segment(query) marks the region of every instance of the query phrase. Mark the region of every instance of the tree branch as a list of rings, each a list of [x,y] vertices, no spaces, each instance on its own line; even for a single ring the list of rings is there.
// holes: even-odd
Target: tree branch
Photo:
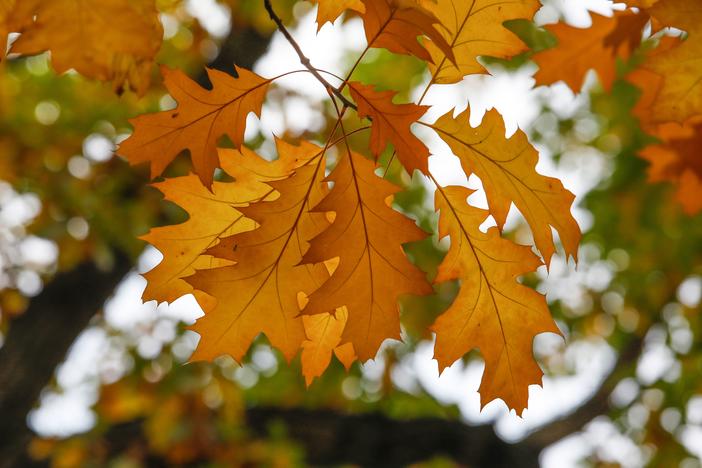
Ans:
[[[280,18],[275,12],[270,1],[271,0],[264,0],[265,7],[270,17],[276,24],[278,29],[284,36],[296,52],[303,66],[305,66],[316,79],[326,88],[328,92],[338,97],[345,106],[357,110],[357,106],[351,101],[346,98],[340,90],[330,84],[311,63],[309,58],[305,56],[301,48],[289,32]]]
[[[489,425],[469,426],[459,421],[428,417],[409,420],[397,420],[378,413],[362,414],[345,414],[333,410],[271,407],[253,407],[246,410],[245,423],[253,436],[268,437],[273,427],[283,425],[289,438],[301,445],[305,452],[305,462],[312,466],[328,466],[350,464],[366,467],[400,467],[442,456],[447,457],[462,465],[476,467],[507,468],[534,468],[539,466],[538,456],[541,449],[522,443],[512,445],[501,440]],[[130,447],[149,447],[143,428],[144,420],[140,419],[112,426],[100,439],[100,446],[110,459],[129,451]],[[146,451],[143,456],[147,466],[172,466],[170,461],[157,454]],[[197,459],[186,462],[185,466],[200,466],[208,462],[206,448],[203,453],[196,455]],[[36,468],[49,465],[48,460],[36,461],[24,458],[22,466]]]
[[[587,401],[570,413],[545,425],[528,436],[523,442],[544,448],[580,430],[597,416],[608,412],[610,408],[609,398],[616,385],[622,378],[622,372],[627,372],[629,367],[637,361],[642,351],[642,340],[638,337],[631,340],[625,348],[621,351],[612,371],[605,379],[598,389]]]
[[[12,321],[5,343],[0,349],[0,468],[15,466],[19,456],[23,456],[32,434],[25,418],[38,400],[41,391],[51,380],[58,365],[63,359],[70,346],[84,329],[131,267],[129,259],[114,251],[116,259],[114,267],[109,271],[102,271],[91,262],[84,263],[72,271],[58,274],[39,295],[31,300],[28,310],[21,316]],[[231,72],[234,63],[247,68],[252,68],[255,62],[266,51],[271,37],[262,35],[250,28],[233,29],[222,45],[220,54],[209,66]]]
[[[276,422],[285,424],[289,436],[305,448],[308,462],[313,465],[352,464],[383,467],[404,466],[443,455],[461,464],[480,467],[537,467],[540,448],[522,444],[513,445],[505,442],[496,435],[491,426],[469,426],[459,421],[439,418],[419,418],[408,420],[396,420],[380,414],[343,414],[330,410],[311,410],[299,408],[282,408],[264,407],[248,409],[246,415],[249,428],[260,435],[266,435],[270,426]]]
[[[92,262],[83,263],[70,272],[60,273],[49,283],[39,295],[32,299],[27,310],[20,316],[12,321],[7,339],[0,351],[0,467],[11,467],[23,452],[31,436],[26,420],[27,415],[38,399],[41,391],[50,380],[56,367],[64,358],[70,346],[131,267],[129,260],[124,255],[118,254],[110,271],[101,270]]]

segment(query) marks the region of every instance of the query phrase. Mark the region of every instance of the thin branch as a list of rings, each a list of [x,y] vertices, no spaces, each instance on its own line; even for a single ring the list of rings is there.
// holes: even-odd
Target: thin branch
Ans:
[[[533,446],[545,447],[556,442],[561,439],[580,430],[597,416],[608,412],[611,408],[609,398],[612,392],[625,373],[631,373],[643,350],[642,341],[639,337],[634,337],[620,352],[619,356],[610,373],[601,384],[596,392],[581,405],[569,413],[541,427],[527,437],[523,442]]]
[[[357,110],[357,106],[343,95],[342,92],[328,82],[311,63],[309,58],[305,56],[299,45],[292,36],[274,10],[270,1],[271,0],[264,0],[265,7],[270,17],[276,24],[278,29],[294,49],[299,57],[300,61],[323,86],[331,93],[341,100],[342,103],[347,107]]]

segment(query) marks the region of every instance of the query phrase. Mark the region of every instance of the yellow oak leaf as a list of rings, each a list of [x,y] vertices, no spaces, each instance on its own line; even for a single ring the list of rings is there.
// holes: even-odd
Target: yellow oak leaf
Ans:
[[[485,369],[479,390],[482,406],[497,398],[503,399],[509,407],[520,413],[528,406],[528,385],[541,383],[543,373],[532,355],[533,337],[542,332],[560,333],[549,312],[544,296],[516,281],[519,276],[534,271],[542,263],[529,247],[516,244],[500,237],[499,229],[492,227],[485,234],[478,228],[488,215],[486,211],[468,205],[467,198],[473,191],[462,187],[437,188],[436,209],[440,212],[439,233],[441,237],[450,236],[450,249],[439,267],[436,282],[459,279],[461,283],[460,291],[452,304],[436,321],[432,328],[436,334],[435,355],[441,371],[472,349],[478,348],[485,361]]]
[[[702,122],[698,118],[682,125],[675,122],[661,124],[656,129],[655,135],[661,142],[660,144],[648,146],[641,151],[640,156],[651,164],[648,170],[649,182],[672,182],[676,187],[676,197],[686,213],[693,215],[702,211]]]
[[[412,104],[394,104],[392,100],[396,93],[391,91],[378,92],[374,90],[372,86],[350,81],[349,86],[351,95],[358,105],[358,112],[361,117],[370,117],[372,121],[370,147],[371,151],[377,158],[390,142],[396,151],[399,159],[410,174],[416,169],[426,174],[428,170],[428,163],[429,151],[425,144],[411,132],[410,128],[426,111],[429,107]]]
[[[317,17],[318,31],[325,24],[328,22],[333,23],[345,10],[353,10],[360,13],[365,12],[365,7],[362,0],[317,0],[318,6]]]
[[[298,302],[298,294],[308,294],[318,288],[329,276],[324,264],[313,265],[300,263],[308,244],[307,240],[319,234],[328,224],[324,213],[311,212],[311,208],[324,196],[324,149],[306,143],[311,162],[299,168],[288,178],[268,183],[279,195],[277,199],[260,201],[239,209],[244,216],[256,222],[260,226],[252,231],[240,233],[222,240],[210,253],[217,252],[216,256],[234,261],[236,265],[199,271],[186,280],[195,288],[217,299],[217,305],[194,324],[191,329],[201,335],[201,340],[193,356],[192,360],[209,360],[226,353],[240,362],[255,337],[263,332],[272,344],[289,360],[295,355],[305,338]],[[332,308],[323,312],[336,310]]]
[[[86,77],[112,82],[118,92],[128,85],[140,94],[144,93],[148,87],[154,58],[161,45],[163,32],[154,0],[135,1],[129,0],[22,0],[10,3],[10,10],[4,26],[0,26],[0,47],[4,56],[6,32],[16,32],[21,34],[11,47],[11,52],[29,56],[50,50],[53,67],[60,73],[73,68]],[[0,16],[4,12],[0,6]]]
[[[453,53],[443,36],[439,33],[438,26],[439,21],[427,7],[430,2],[421,0],[363,0],[365,11],[362,15],[368,47],[385,48],[394,53],[409,55],[413,55],[429,63],[432,59],[429,53],[417,39],[421,36],[427,36],[452,60],[454,60]]]
[[[163,253],[163,261],[143,275],[147,280],[147,286],[143,294],[143,301],[171,302],[188,293],[193,293],[205,311],[212,298],[204,297],[201,291],[195,291],[183,278],[190,276],[197,270],[215,268],[232,264],[230,260],[214,257],[205,251],[212,248],[223,238],[254,229],[257,224],[244,216],[238,208],[274,195],[273,190],[267,183],[288,176],[297,167],[306,163],[306,159],[299,159],[293,150],[279,150],[280,158],[272,162],[268,162],[247,148],[242,147],[241,151],[230,149],[219,149],[223,170],[235,180],[231,182],[214,182],[211,188],[205,187],[195,175],[167,179],[153,185],[164,194],[165,199],[172,201],[189,213],[188,220],[180,224],[155,228],[142,238]],[[278,147],[290,146],[278,139]]]
[[[671,0],[661,0],[652,5],[646,11],[660,22],[664,26],[670,26],[687,31],[692,34],[695,33],[702,33],[702,5],[699,1]]]
[[[477,57],[484,56],[507,58],[526,50],[525,44],[513,33],[503,26],[504,21],[521,18],[531,20],[541,5],[538,0],[528,0],[516,2],[487,0],[439,0],[431,9],[440,22],[438,29],[449,45],[455,58],[456,64],[438,47],[433,43],[426,44],[433,62],[429,64],[433,83],[455,83],[461,81],[465,75],[486,72],[485,68],[477,61]]]
[[[303,313],[310,315],[328,312],[346,305],[348,311],[348,320],[342,336],[342,342],[351,342],[359,359],[364,361],[374,357],[381,343],[387,338],[400,339],[400,329],[398,297],[405,294],[423,295],[432,291],[422,272],[409,262],[402,248],[403,244],[424,239],[426,235],[413,221],[391,208],[388,202],[399,189],[389,182],[376,176],[374,163],[347,149],[327,179],[335,184],[327,197],[315,207],[315,211],[336,213],[332,225],[310,241],[310,247],[302,262],[313,264],[339,257],[339,264],[329,280],[311,294]]]
[[[20,25],[32,19],[30,18],[24,18],[20,19],[15,17],[16,8],[15,4],[17,0],[0,0],[0,61],[4,60],[7,50],[7,42],[9,33],[16,29],[20,29]]]
[[[674,121],[682,123],[691,117],[702,113],[702,35],[697,39],[690,37],[681,44],[664,54],[658,54],[650,58],[643,66],[664,78],[661,86],[651,107],[652,118],[657,122]]]
[[[648,14],[629,11],[615,12],[613,17],[607,17],[591,13],[592,25],[586,29],[559,23],[544,27],[555,36],[558,42],[558,46],[534,54],[532,58],[540,68],[534,76],[537,85],[549,85],[563,80],[573,91],[579,91],[583,85],[586,74],[591,68],[597,72],[601,84],[606,90],[610,89],[616,78],[616,58],[628,59],[640,43],[645,25],[648,20]]]
[[[306,383],[309,386],[315,378],[321,376],[331,361],[332,352],[334,353],[344,366],[348,369],[355,359],[355,354],[351,343],[341,344],[342,334],[348,319],[348,310],[344,307],[337,310],[335,314],[327,313],[312,315],[304,315],[302,318],[307,339],[303,342],[301,356],[302,372],[305,377]]]
[[[652,109],[657,99],[664,82],[664,77],[660,74],[643,67],[639,67],[627,74],[626,79],[640,90],[640,95],[638,100],[631,113],[638,118],[643,128],[651,133],[655,133],[657,125],[660,123],[656,114]],[[660,54],[665,54],[681,43],[679,37],[663,36],[659,41],[657,46],[646,53],[646,60],[650,60],[653,57]]]
[[[659,1],[657,0],[625,0],[625,2],[628,6],[632,7],[643,8],[648,8],[652,6]]]
[[[519,130],[510,138],[506,138],[504,123],[500,115],[494,110],[488,111],[479,127],[470,127],[470,108],[456,117],[450,112],[441,117],[434,125],[430,125],[449,146],[459,159],[466,174],[476,174],[482,182],[486,193],[490,212],[496,220],[498,227],[502,229],[512,202],[522,214],[531,228],[536,245],[548,265],[555,250],[551,227],[557,230],[567,255],[577,258],[577,250],[580,238],[580,230],[570,211],[575,196],[563,187],[558,179],[544,176],[536,172],[535,167],[538,160],[538,153],[530,144],[525,134]]]
[[[227,134],[237,148],[242,144],[248,114],[252,112],[259,116],[270,80],[263,78],[248,70],[236,67],[237,79],[223,72],[212,69],[206,70],[213,86],[212,90],[204,89],[180,71],[161,67],[165,85],[171,95],[178,103],[178,107],[172,110],[138,116],[130,121],[134,127],[134,133],[119,146],[118,153],[128,159],[131,164],[150,163],[152,178],[160,175],[175,157],[183,150],[189,150],[195,172],[208,188],[212,183],[214,171],[220,165],[216,146],[219,139]]]

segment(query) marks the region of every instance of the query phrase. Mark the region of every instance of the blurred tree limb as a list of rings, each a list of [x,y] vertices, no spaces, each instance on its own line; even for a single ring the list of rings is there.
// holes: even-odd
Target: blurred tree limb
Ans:
[[[113,267],[108,271],[102,271],[90,260],[69,271],[57,274],[38,296],[33,298],[24,314],[12,321],[6,340],[0,349],[0,468],[19,466],[17,461],[24,453],[32,435],[27,425],[27,415],[36,403],[43,388],[49,384],[54,375],[56,367],[63,361],[70,346],[113,292],[115,288],[132,267],[130,260],[116,249],[113,253],[115,260]],[[268,48],[271,36],[263,35],[252,28],[233,29],[221,45],[219,54],[209,66],[232,74],[235,64],[250,69]],[[202,83],[208,82],[205,70],[197,79]]]
[[[71,345],[112,293],[114,289],[132,266],[125,255],[117,252],[113,267],[106,271],[99,269],[93,261],[84,262],[69,272],[59,273],[44,289],[40,294],[32,299],[27,310],[12,322],[10,331],[0,353],[0,467],[15,467],[15,461],[24,451],[32,435],[26,420],[28,414],[38,399],[42,390],[50,381],[57,367],[62,361]]]

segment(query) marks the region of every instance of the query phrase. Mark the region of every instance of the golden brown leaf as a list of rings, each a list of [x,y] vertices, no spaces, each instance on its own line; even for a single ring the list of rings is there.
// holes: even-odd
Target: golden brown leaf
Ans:
[[[640,90],[640,95],[636,104],[632,110],[632,114],[638,118],[643,128],[650,132],[655,132],[658,116],[653,112],[652,108],[655,103],[664,81],[664,76],[645,68],[637,68],[626,76],[626,79]],[[680,44],[679,37],[663,36],[656,47],[648,51],[646,55],[646,60],[650,60],[653,57],[660,54],[665,54],[672,49]]]
[[[694,32],[698,33],[702,32],[702,5],[699,1],[675,0],[659,0],[646,11],[657,19],[663,26],[670,26],[690,32],[691,34]]]
[[[23,23],[27,19],[20,20],[13,18],[13,14],[15,11],[15,6],[16,0],[0,0],[0,62],[4,59],[7,49],[7,42],[9,33],[16,29],[20,29],[20,26],[16,23]]]
[[[461,81],[466,74],[485,73],[485,69],[476,59],[480,56],[507,58],[526,50],[525,44],[514,34],[502,25],[507,20],[522,18],[531,20],[541,5],[538,0],[527,0],[518,2],[485,0],[440,0],[431,9],[440,22],[438,29],[449,45],[455,58],[455,63],[438,47],[433,42],[426,45],[434,63],[429,64],[434,83],[455,83]]]
[[[201,335],[201,340],[192,360],[209,360],[226,353],[239,362],[254,338],[261,332],[265,334],[273,346],[279,349],[288,360],[292,359],[306,337],[299,313],[298,294],[308,294],[317,289],[329,276],[324,265],[301,265],[300,261],[308,246],[307,240],[320,233],[328,224],[324,213],[316,213],[309,211],[324,196],[324,150],[311,144],[303,144],[311,159],[310,164],[298,168],[291,177],[268,183],[281,195],[274,200],[261,201],[238,209],[247,217],[258,223],[259,228],[224,239],[210,253],[237,262],[232,266],[199,271],[186,280],[195,288],[217,299],[216,307],[196,322],[192,329]],[[332,308],[322,312],[336,310]]]
[[[648,172],[650,182],[672,182],[677,188],[676,197],[683,207],[686,213],[692,215],[702,211],[702,123],[698,119],[682,125],[674,122],[662,124],[657,127],[655,136],[661,140],[661,144],[648,146],[641,153],[641,157],[651,163]]]
[[[423,45],[418,42],[417,38],[421,36],[428,36],[437,47],[453,60],[453,52],[444,38],[439,32],[438,27],[439,21],[430,10],[425,7],[429,2],[421,0],[363,0],[366,12],[362,15],[368,47],[385,48],[392,52],[400,54],[413,55],[427,62],[431,62],[432,58]]]
[[[353,10],[360,13],[365,12],[365,7],[362,0],[317,0],[318,6],[317,18],[318,30],[325,24],[328,22],[333,23],[345,10]]]
[[[580,235],[580,230],[570,211],[575,196],[564,188],[558,179],[544,176],[536,172],[535,168],[539,155],[529,142],[525,134],[519,130],[509,139],[505,137],[505,128],[501,116],[494,110],[487,112],[480,126],[473,129],[470,125],[470,110],[468,109],[455,118],[450,111],[431,126],[448,145],[459,159],[467,175],[475,173],[481,180],[486,193],[490,212],[496,220],[498,227],[502,229],[512,202],[517,207],[531,227],[536,245],[548,265],[555,250],[551,227],[557,230],[566,253],[576,258]]]
[[[616,58],[627,59],[640,43],[644,26],[648,20],[647,14],[627,12],[615,12],[613,17],[607,17],[592,13],[592,25],[588,28],[579,28],[560,23],[544,27],[557,38],[558,46],[535,54],[532,58],[540,68],[534,76],[537,85],[549,85],[562,80],[574,91],[580,91],[587,72],[591,69],[595,69],[603,87],[609,91],[616,78]]]
[[[345,307],[337,310],[335,314],[327,313],[312,315],[306,315],[302,317],[307,339],[303,342],[301,356],[302,372],[305,377],[306,383],[309,386],[315,378],[321,376],[331,361],[333,352],[348,370],[355,358],[355,354],[351,343],[341,344],[342,334],[348,319],[348,312]]]
[[[5,31],[22,33],[13,44],[10,51],[28,56],[50,50],[53,66],[59,74],[73,68],[86,77],[112,82],[116,90],[120,91],[126,86],[130,86],[140,94],[144,93],[148,87],[154,58],[160,48],[163,34],[154,0],[135,1],[127,0],[86,0],[79,2],[72,0],[22,0],[18,2],[9,2],[11,13],[4,26],[0,26],[0,55],[4,55]]]
[[[643,8],[648,8],[654,5],[659,0],[625,0],[625,2],[628,6],[632,7]]]
[[[348,307],[348,319],[341,342],[351,342],[358,358],[364,361],[374,357],[381,343],[387,338],[400,339],[398,297],[407,294],[421,295],[431,293],[431,288],[426,281],[424,274],[408,261],[402,248],[403,244],[423,239],[427,236],[409,219],[391,208],[388,203],[392,195],[398,191],[397,187],[375,175],[375,165],[360,155],[347,151],[328,178],[334,185],[330,193],[314,210],[321,212],[335,212],[335,219],[331,226],[313,239],[303,261],[312,264],[338,257],[339,264],[329,280],[309,296],[309,302],[302,313],[311,315],[328,312],[343,306]]]
[[[391,91],[380,92],[374,90],[372,86],[350,81],[349,88],[352,96],[358,106],[358,112],[361,117],[370,117],[372,121],[372,129],[370,145],[370,150],[377,158],[390,142],[396,151],[399,159],[410,174],[416,169],[426,174],[428,170],[428,163],[429,151],[422,141],[413,134],[410,128],[426,111],[427,107],[414,104],[395,104],[391,101],[396,93]]]
[[[435,355],[441,371],[475,347],[479,349],[485,361],[485,369],[480,388],[482,406],[499,397],[520,414],[527,405],[529,384],[540,384],[543,373],[533,357],[532,346],[534,337],[541,332],[560,333],[549,312],[545,299],[542,295],[518,282],[517,277],[534,270],[542,263],[529,247],[518,245],[501,237],[498,228],[491,228],[484,234],[478,228],[488,215],[486,211],[468,205],[466,199],[473,192],[463,187],[438,188],[436,195],[436,208],[440,211],[439,232],[440,237],[450,236],[451,246],[438,271],[436,282],[459,279],[461,283],[459,294],[447,311],[440,315],[432,328],[436,334]]]
[[[164,82],[170,94],[178,103],[178,107],[172,110],[138,116],[130,121],[134,127],[134,133],[120,145],[118,153],[127,158],[131,164],[150,163],[152,178],[160,175],[174,158],[183,150],[189,149],[195,172],[206,187],[212,184],[214,170],[220,165],[216,147],[219,139],[227,134],[237,148],[242,145],[247,115],[252,112],[259,116],[270,80],[261,77],[250,71],[236,67],[238,78],[213,69],[206,70],[214,89],[208,90],[202,88],[180,71],[162,67]]]
[[[214,257],[205,251],[215,246],[223,238],[254,229],[256,225],[252,220],[245,218],[238,208],[272,195],[273,189],[265,183],[288,176],[294,169],[308,161],[298,159],[293,151],[285,150],[279,151],[281,158],[269,163],[250,150],[243,148],[241,150],[219,149],[222,167],[234,180],[230,182],[214,182],[211,189],[203,185],[195,175],[167,179],[153,185],[163,193],[165,198],[177,204],[189,213],[188,220],[180,224],[155,228],[142,238],[163,253],[162,262],[145,274],[148,283],[142,297],[146,301],[171,302],[188,293],[194,293],[203,309],[208,310],[206,306],[212,299],[193,289],[184,279],[199,270],[231,265],[232,261]],[[285,143],[278,141],[278,147],[287,147]]]
[[[662,83],[650,107],[651,119],[656,122],[674,121],[683,123],[691,117],[702,113],[702,23],[697,28],[690,31],[688,38],[675,47],[670,48],[663,53],[656,53],[649,56],[642,67],[662,77]]]

